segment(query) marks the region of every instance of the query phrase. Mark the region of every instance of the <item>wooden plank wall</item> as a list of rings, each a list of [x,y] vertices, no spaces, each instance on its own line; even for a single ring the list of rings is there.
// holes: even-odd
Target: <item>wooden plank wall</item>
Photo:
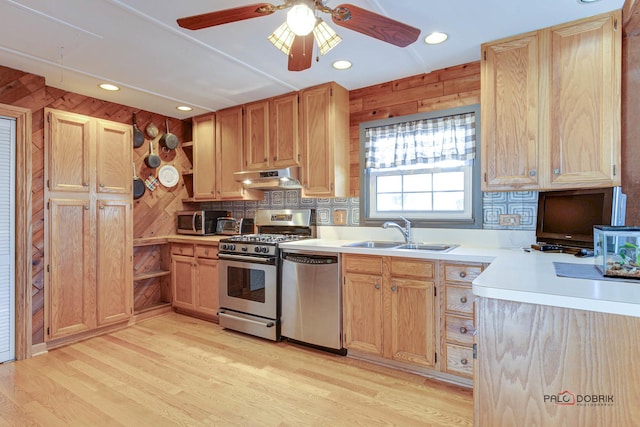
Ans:
[[[33,199],[32,214],[33,234],[32,284],[33,344],[41,343],[44,339],[44,216],[44,108],[48,107],[118,122],[130,124],[133,111],[137,111],[138,126],[144,129],[148,123],[153,122],[164,134],[165,124],[165,117],[149,112],[76,94],[47,86],[43,77],[9,68],[0,66],[0,103],[31,109],[32,115],[32,195]],[[183,208],[181,200],[188,197],[182,181],[173,189],[166,189],[161,186],[152,193],[147,191],[143,197],[134,202],[134,237],[147,237],[174,233],[174,212]],[[176,150],[166,153],[160,153],[163,163],[174,164],[179,171],[191,168],[190,161],[180,147]],[[190,121],[169,118],[170,131],[179,137],[180,142],[192,139]],[[133,157],[137,166],[138,175],[144,180],[152,171],[145,166],[143,161],[149,146],[147,141],[142,147],[135,149]]]
[[[375,85],[351,91],[350,96],[350,193],[353,198],[359,195],[359,124],[363,122],[450,108],[480,103],[480,61],[461,65]]]

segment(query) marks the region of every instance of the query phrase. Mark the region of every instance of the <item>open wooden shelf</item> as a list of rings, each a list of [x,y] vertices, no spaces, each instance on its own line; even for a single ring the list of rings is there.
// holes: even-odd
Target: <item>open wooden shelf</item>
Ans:
[[[138,281],[153,278],[167,276],[171,274],[171,271],[163,270],[156,270],[138,274],[135,274],[133,279],[134,281]]]
[[[148,237],[144,238],[135,238],[133,242],[133,247],[137,247],[157,245],[166,244],[168,243],[168,238],[166,237]]]

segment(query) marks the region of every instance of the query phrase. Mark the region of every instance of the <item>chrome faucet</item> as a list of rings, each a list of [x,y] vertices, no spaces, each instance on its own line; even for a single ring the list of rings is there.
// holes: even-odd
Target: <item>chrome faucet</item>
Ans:
[[[394,222],[386,221],[388,222],[383,223],[382,228],[386,229],[390,227],[399,229],[402,233],[406,243],[411,243],[411,223],[406,217],[401,216],[399,217],[405,221],[405,227],[403,227],[398,224]]]

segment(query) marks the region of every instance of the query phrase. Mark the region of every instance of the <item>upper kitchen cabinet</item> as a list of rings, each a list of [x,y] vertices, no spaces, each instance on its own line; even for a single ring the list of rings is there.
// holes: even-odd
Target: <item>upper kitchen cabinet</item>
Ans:
[[[294,166],[298,166],[300,161],[299,146],[298,109],[298,93],[292,93],[252,103],[245,106],[244,129],[244,135],[246,170],[255,170],[278,169]]]
[[[347,90],[336,83],[332,82],[302,90],[300,96],[301,137],[302,149],[302,174],[303,196],[310,197],[347,197],[349,193],[349,95]]]
[[[229,200],[240,200],[247,199],[254,200],[263,199],[260,192],[244,190],[240,184],[234,180],[233,173],[243,170],[244,162],[242,150],[243,140],[243,112],[242,107],[236,107],[193,118],[193,197],[194,201]]]
[[[132,131],[130,125],[97,119],[77,114],[54,110],[47,110],[47,116],[51,138],[49,138],[48,186],[52,192],[62,191],[89,194],[93,190],[99,194],[130,194],[132,190],[131,170]]]
[[[620,185],[620,147],[621,51],[620,10],[482,45],[482,151],[483,189],[487,191],[507,190],[577,188]]]

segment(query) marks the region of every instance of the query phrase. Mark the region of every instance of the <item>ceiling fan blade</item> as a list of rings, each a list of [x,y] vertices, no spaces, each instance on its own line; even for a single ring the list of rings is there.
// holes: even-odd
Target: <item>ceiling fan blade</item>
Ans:
[[[349,4],[342,4],[333,9],[332,15],[332,19],[335,24],[349,29],[394,45],[400,47],[405,47],[416,41],[420,34],[420,30],[416,28],[356,6]]]
[[[312,63],[314,40],[314,36],[312,32],[305,36],[295,36],[289,55],[288,66],[288,71],[301,71],[310,68]]]
[[[178,25],[183,28],[194,30],[225,24],[257,17],[266,16],[272,13],[277,9],[274,5],[267,3],[259,3],[251,5],[228,9],[181,18],[177,20]]]

